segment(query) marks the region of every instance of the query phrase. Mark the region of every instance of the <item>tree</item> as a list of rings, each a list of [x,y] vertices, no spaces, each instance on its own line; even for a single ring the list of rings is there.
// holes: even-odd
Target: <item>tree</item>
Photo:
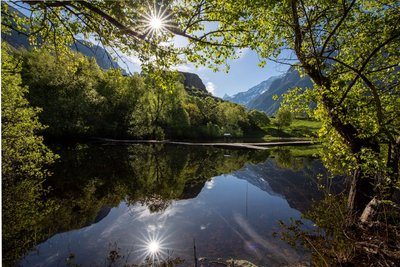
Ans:
[[[265,112],[262,112],[254,109],[249,112],[249,116],[250,122],[256,125],[261,128],[262,127],[268,125],[270,122],[270,120]]]
[[[280,108],[275,115],[275,124],[279,127],[277,128],[281,129],[284,127],[290,126],[290,125],[292,122],[292,115],[290,111],[288,109],[284,108]]]
[[[166,30],[163,35],[157,34],[159,30],[151,27],[151,18],[156,17],[169,17],[171,10],[168,5],[173,1],[156,2],[152,5],[147,1],[126,0],[122,1],[2,1],[2,24],[5,29],[13,30],[28,36],[32,44],[39,44],[43,47],[51,47],[58,55],[68,51],[68,47],[79,41],[75,39],[77,35],[83,35],[85,39],[91,38],[103,46],[137,56],[144,62],[148,61],[149,65],[166,66],[179,61],[173,47],[166,42],[173,34]],[[16,12],[15,7],[28,15],[22,16]],[[164,30],[167,26],[166,21],[161,25]],[[164,42],[164,46],[159,46],[160,42]],[[86,46],[88,44],[80,43]]]
[[[108,70],[103,76],[98,83],[97,92],[100,96],[98,102],[94,105],[97,109],[98,117],[92,115],[88,125],[95,128],[95,133],[99,136],[110,136],[115,138],[127,137],[133,123],[133,116],[136,122],[143,120],[143,111],[140,106],[146,93],[145,89],[144,79],[137,74],[128,77],[124,77],[119,70]]]
[[[354,172],[349,206],[359,213],[376,194],[374,190],[384,180],[388,189],[381,198],[390,195],[399,179],[400,142],[399,77],[398,65],[399,59],[400,26],[398,22],[400,11],[400,3],[396,0],[371,1],[365,0],[318,1],[314,0],[257,1],[238,0],[189,0],[185,1],[167,1],[154,5],[155,13],[164,12],[164,34],[152,34],[155,29],[147,28],[148,24],[140,13],[151,13],[141,1],[23,1],[25,6],[35,11],[31,24],[31,33],[40,33],[41,39],[52,35],[56,39],[67,35],[70,42],[77,33],[94,36],[106,45],[126,51],[130,49],[139,52],[142,61],[165,67],[179,61],[178,52],[186,52],[188,60],[209,65],[226,63],[226,59],[237,56],[238,48],[248,47],[258,53],[262,65],[271,57],[296,66],[311,77],[314,83],[313,93],[317,102],[316,117],[324,122],[320,137],[328,139],[331,153],[325,153],[327,163],[333,158],[349,172]],[[186,37],[189,43],[184,49],[174,49],[170,43],[164,42],[175,34]],[[3,9],[6,15],[3,24],[14,27],[6,18],[12,16],[2,2]],[[281,51],[291,50],[295,57],[279,58]],[[382,157],[383,143],[387,146],[386,155]],[[19,1],[12,1],[18,6]]]
[[[296,0],[278,1],[227,1],[191,1],[193,6],[199,7],[188,18],[195,14],[199,15],[193,23],[218,20],[218,24],[215,29],[206,33],[202,43],[195,39],[191,41],[192,50],[206,51],[204,55],[219,63],[235,53],[237,47],[247,46],[257,52],[262,59],[262,65],[268,57],[277,57],[280,61],[297,66],[302,72],[310,76],[314,83],[313,95],[318,104],[314,114],[324,125],[320,133],[321,137],[329,141],[330,152],[325,154],[326,163],[333,161],[345,166],[345,170],[354,173],[349,201],[349,207],[360,213],[370,200],[378,194],[375,189],[378,185],[386,188],[381,198],[389,196],[399,178],[400,138],[400,112],[398,108],[400,99],[398,62],[400,61],[400,26],[398,22],[400,7],[399,1],[359,1],[353,0],[331,1]],[[278,57],[284,50],[291,50],[295,56],[292,60]],[[386,156],[380,155],[386,145],[388,147]]]
[[[40,179],[47,175],[43,165],[51,163],[54,159],[54,156],[48,148],[43,144],[43,138],[35,134],[46,127],[38,121],[39,108],[31,108],[26,98],[27,88],[22,86],[22,80],[19,72],[21,68],[18,63],[20,59],[16,58],[11,55],[11,50],[6,44],[2,43],[2,136],[2,178],[3,186],[14,185],[27,178]]]
[[[93,117],[97,110],[94,106],[99,100],[100,96],[96,90],[103,74],[98,66],[93,59],[89,59],[77,53],[71,52],[57,58],[49,51],[41,49],[29,52],[26,51],[22,53],[23,59],[22,79],[24,84],[29,87],[28,99],[32,106],[43,108],[43,112],[39,116],[41,122],[49,126],[46,133],[56,137],[72,137],[85,135],[93,131],[89,125],[90,117]]]

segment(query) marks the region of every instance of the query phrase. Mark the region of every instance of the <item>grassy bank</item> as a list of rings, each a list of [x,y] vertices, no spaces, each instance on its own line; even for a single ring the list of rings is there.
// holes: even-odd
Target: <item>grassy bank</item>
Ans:
[[[317,136],[317,133],[321,126],[321,122],[311,120],[303,119],[294,119],[290,126],[280,128],[272,123],[261,128],[264,130],[265,134],[263,138],[265,140],[272,140],[284,138],[309,138]]]
[[[262,126],[259,130],[246,133],[245,138],[256,139],[262,139],[266,141],[270,141],[286,139],[309,139],[317,136],[317,133],[321,126],[321,123],[317,121],[306,119],[294,119],[290,125],[290,126],[283,127],[281,128],[274,124],[274,119],[272,119],[271,123],[267,125]]]

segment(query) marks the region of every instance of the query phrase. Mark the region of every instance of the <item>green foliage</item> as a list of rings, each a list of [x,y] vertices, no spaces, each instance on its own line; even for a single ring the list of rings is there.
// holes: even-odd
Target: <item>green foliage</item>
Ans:
[[[96,89],[102,73],[93,59],[89,60],[76,53],[70,52],[66,55],[61,57],[56,57],[46,50],[37,50],[30,52],[24,52],[24,63],[22,71],[22,76],[24,84],[29,86],[29,100],[32,106],[42,107],[43,111],[40,115],[41,122],[49,126],[47,133],[53,136],[79,136],[87,134],[92,130],[88,126],[89,117],[96,112],[94,105],[99,98]]]
[[[47,214],[55,208],[52,202],[43,203],[41,199],[46,191],[42,185],[43,179],[49,174],[44,165],[52,164],[56,157],[43,143],[43,138],[36,134],[45,127],[38,120],[39,109],[30,107],[26,98],[27,88],[21,85],[21,81],[19,59],[12,56],[8,45],[2,44],[2,84],[1,88],[2,104],[1,108],[2,114],[2,213],[3,229],[2,233],[3,247],[3,264],[12,265],[25,251],[29,249],[43,237],[42,223]]]
[[[275,115],[275,119],[274,122],[278,127],[278,129],[282,129],[284,127],[289,127],[292,122],[293,118],[292,114],[289,110],[284,108],[280,108]]]
[[[105,72],[103,77],[99,82],[97,89],[98,99],[94,105],[97,111],[97,116],[90,115],[90,120],[88,121],[88,125],[93,125],[93,133],[98,135],[100,134],[116,138],[126,135],[131,129],[134,120],[139,121],[143,120],[143,115],[139,116],[143,111],[141,104],[141,100],[145,94],[145,87],[143,79],[137,74],[127,77],[123,77],[119,70],[110,70]]]
[[[227,102],[219,101],[212,97],[208,96],[204,98],[194,97],[188,98],[184,106],[185,110],[189,114],[191,131],[187,137],[196,138],[222,138],[224,133],[229,133],[234,137],[242,137],[249,128],[255,124],[249,121],[249,114],[242,106]]]
[[[44,164],[48,164],[52,162],[54,157],[50,150],[46,148],[43,143],[43,139],[35,134],[45,128],[39,121],[37,116],[40,111],[40,109],[30,107],[28,102],[25,97],[28,91],[27,87],[21,86],[21,77],[19,73],[20,69],[17,63],[19,58],[12,58],[8,45],[2,44],[2,121],[2,177],[3,185],[12,185],[26,178],[32,178],[41,179],[47,174],[42,168]]]
[[[348,238],[347,233],[349,223],[348,216],[348,212],[346,208],[346,201],[343,195],[338,197],[328,194],[322,201],[315,204],[304,216],[305,219],[312,220],[316,226],[311,232],[303,230],[303,222],[299,220],[293,221],[289,224],[285,224],[281,221],[280,224],[284,231],[280,234],[282,239],[286,241],[293,247],[301,245],[311,252],[311,262],[313,266],[336,266],[350,263],[354,257],[354,242]]]
[[[249,118],[250,122],[261,128],[262,127],[270,124],[270,120],[267,115],[267,114],[254,109],[249,112]]]
[[[156,139],[171,138],[222,138],[224,133],[228,132],[235,137],[242,137],[244,133],[257,123],[267,122],[267,116],[253,111],[253,120],[250,119],[251,115],[242,107],[232,103],[220,101],[210,96],[203,97],[189,96],[183,87],[178,72],[156,70],[150,70],[154,72],[140,75],[123,76],[119,70],[102,71],[93,59],[89,59],[77,53],[72,52],[56,57],[53,50],[37,49],[32,51],[20,51],[15,54],[22,63],[22,76],[24,85],[29,86],[28,98],[32,106],[40,107],[43,111],[39,116],[41,122],[49,126],[43,130],[46,135],[57,139],[66,138],[71,139],[95,136],[117,138],[152,138]]]
[[[176,54],[172,53],[173,49],[167,41],[173,34],[166,30],[163,35],[150,33],[144,14],[151,14],[153,6],[146,1],[125,0],[126,1],[99,1],[93,2],[89,1],[63,2],[37,2],[29,1],[23,4],[28,16],[22,17],[12,11],[9,5],[16,7],[20,6],[19,1],[5,1],[0,4],[3,11],[2,24],[6,28],[12,28],[24,34],[29,34],[31,44],[40,44],[44,47],[50,48],[60,55],[69,51],[68,46],[73,45],[76,35],[82,35],[86,39],[90,37],[100,42],[106,47],[118,48],[119,50],[128,54],[137,56],[149,66],[160,66],[169,65],[180,61]],[[162,46],[158,45],[163,42]]]

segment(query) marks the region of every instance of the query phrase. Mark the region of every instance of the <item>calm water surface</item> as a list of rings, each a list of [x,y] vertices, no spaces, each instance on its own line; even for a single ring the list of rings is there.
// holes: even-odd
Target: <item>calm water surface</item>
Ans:
[[[293,157],[288,149],[265,151],[231,150],[174,146],[131,145],[127,146],[99,145],[79,145],[67,148],[57,148],[62,159],[54,169],[54,175],[48,182],[53,189],[51,197],[60,207],[49,221],[48,238],[41,243],[19,263],[23,266],[63,266],[77,264],[84,266],[107,266],[114,260],[114,266],[121,266],[125,263],[142,263],[147,259],[165,259],[178,257],[185,260],[181,265],[193,265],[194,241],[198,258],[213,260],[241,259],[265,266],[284,266],[307,260],[308,254],[293,249],[278,238],[273,237],[273,233],[281,231],[276,221],[290,222],[290,218],[297,219],[310,207],[312,199],[321,198],[315,180],[316,174],[326,172],[318,160]],[[313,223],[305,221],[305,227],[311,228]]]

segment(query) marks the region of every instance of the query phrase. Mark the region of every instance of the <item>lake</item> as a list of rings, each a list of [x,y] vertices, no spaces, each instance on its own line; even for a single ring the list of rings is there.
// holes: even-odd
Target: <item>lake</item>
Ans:
[[[318,189],[317,174],[327,175],[320,160],[310,157],[299,157],[289,148],[277,148],[263,151],[143,144],[119,145],[107,144],[82,144],[52,148],[62,157],[52,168],[53,175],[47,181],[46,185],[52,187],[48,197],[56,208],[45,221],[37,247],[28,253],[19,263],[23,266],[119,266],[126,264],[156,263],[168,260],[182,266],[193,266],[195,257],[201,262],[209,264],[233,259],[244,260],[263,266],[289,266],[307,261],[309,254],[302,250],[295,250],[273,234],[282,230],[277,221],[289,222],[293,219],[301,219],[301,214],[309,209],[313,200],[321,199],[324,195]],[[312,230],[312,222],[304,220],[303,228]],[[305,151],[310,148],[298,148]]]

